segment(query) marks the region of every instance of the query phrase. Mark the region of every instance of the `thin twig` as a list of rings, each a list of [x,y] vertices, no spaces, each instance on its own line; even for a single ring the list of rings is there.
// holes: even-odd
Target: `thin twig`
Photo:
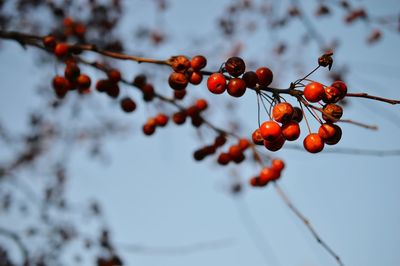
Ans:
[[[352,97],[363,98],[370,99],[378,101],[384,102],[395,105],[398,104],[400,104],[400,100],[397,100],[380,97],[367,94],[368,93],[348,93],[347,92],[346,97]]]
[[[307,217],[305,217],[291,201],[289,198],[279,185],[275,182],[274,181],[274,186],[279,195],[292,212],[300,219],[310,232],[318,243],[333,257],[334,257],[337,262],[340,266],[344,266],[343,261],[342,263],[341,259],[333,250],[320,236],[314,228]]]

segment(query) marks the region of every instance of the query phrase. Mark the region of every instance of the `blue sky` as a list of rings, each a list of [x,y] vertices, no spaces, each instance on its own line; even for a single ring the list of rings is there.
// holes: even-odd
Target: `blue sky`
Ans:
[[[151,137],[142,136],[140,126],[155,110],[139,101],[138,111],[131,115],[121,114],[116,106],[106,99],[98,97],[101,104],[115,119],[132,126],[130,138],[111,138],[105,145],[109,160],[107,164],[90,160],[85,149],[77,148],[69,164],[71,177],[68,194],[74,203],[97,197],[102,204],[117,247],[133,244],[143,247],[172,247],[189,246],[201,243],[222,243],[213,248],[172,255],[121,248],[121,255],[128,265],[283,265],[336,265],[335,261],[317,244],[305,227],[283,203],[273,188],[255,189],[246,186],[241,197],[234,197],[227,192],[231,180],[238,178],[246,184],[247,179],[260,170],[251,164],[221,168],[210,158],[200,163],[194,162],[191,153],[200,146],[195,130],[187,124],[179,128],[171,124]],[[287,166],[279,182],[295,204],[309,219],[319,233],[340,256],[346,265],[363,266],[383,265],[388,266],[400,265],[400,255],[397,249],[400,238],[399,188],[398,157],[379,157],[324,153],[314,155],[283,148],[275,155],[285,160]],[[215,28],[215,16],[222,14],[223,1],[206,3],[202,1],[171,1],[171,8],[162,16],[155,14],[153,6],[144,0],[133,6],[126,4],[126,14],[121,25],[121,32],[131,32],[131,25],[135,23],[150,24],[172,33],[170,41],[160,50],[132,46],[131,51],[146,51],[150,56],[165,58],[177,54],[203,54],[210,58],[211,67],[223,62],[212,48],[214,37],[220,48],[219,54],[225,53],[223,41]],[[399,99],[398,85],[399,51],[400,35],[384,31],[383,41],[373,46],[365,46],[368,27],[359,23],[345,28],[340,22],[341,14],[316,23],[317,28],[326,30],[328,40],[331,36],[341,36],[341,45],[335,56],[335,65],[347,64],[349,71],[349,91],[369,93]],[[38,67],[34,64],[34,50],[23,51],[16,43],[2,42],[0,61],[3,95],[0,99],[0,121],[15,130],[22,130],[26,122],[26,112],[42,103],[34,95],[34,85],[46,83],[54,69],[53,65]],[[354,99],[345,110],[345,117],[379,126],[379,131],[370,131],[343,123],[343,137],[337,148],[400,149],[398,107],[362,99]],[[234,101],[236,111],[222,113],[219,104],[231,100],[228,95],[216,96],[208,94],[205,85],[191,88],[193,94],[205,97],[211,101],[210,119],[218,124],[234,118],[244,122],[245,128],[241,131],[249,136],[257,123],[257,108],[254,95],[249,92],[243,97]],[[257,55],[258,63],[268,65],[276,59],[270,55],[270,37],[274,40],[300,35],[303,30],[299,23],[294,23],[281,32],[262,32],[242,40],[245,44],[244,59]],[[312,44],[300,49],[305,69],[312,69],[320,51]],[[275,62],[270,64],[282,71],[276,84],[283,87],[299,77],[297,73]],[[384,5],[370,1],[361,1],[378,14],[385,14],[400,8],[396,1],[389,1]],[[124,63],[119,66],[128,78],[141,71],[152,71],[153,67]],[[167,86],[160,84],[168,78],[168,69],[156,69],[156,89],[169,93]],[[208,38],[200,46],[193,46],[189,40],[195,31],[199,39]],[[315,75],[315,79],[326,80],[325,69]],[[304,6],[307,11],[313,7],[314,1],[305,1]],[[381,115],[395,116],[394,122]],[[139,100],[139,93],[127,92]],[[61,121],[71,122],[64,116]],[[88,70],[89,74],[101,76]],[[96,94],[89,101],[95,101]]]

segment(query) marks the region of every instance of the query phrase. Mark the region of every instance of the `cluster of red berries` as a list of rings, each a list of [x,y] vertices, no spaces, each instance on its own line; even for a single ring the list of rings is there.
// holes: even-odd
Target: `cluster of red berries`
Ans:
[[[121,81],[121,74],[119,70],[115,69],[112,69],[107,72],[107,79],[101,79],[97,81],[96,86],[97,91],[104,93],[106,93],[109,97],[114,98],[118,98],[118,97],[120,93],[120,88],[118,84],[119,81]]]
[[[207,101],[204,99],[197,99],[194,104],[183,110],[178,111],[174,113],[171,117],[173,122],[177,125],[183,125],[186,121],[187,117],[190,117],[192,125],[195,127],[198,127],[202,125],[204,121],[200,113],[207,109],[208,105]],[[151,135],[154,133],[157,126],[162,127],[166,126],[169,118],[166,114],[161,113],[156,116],[157,117],[149,118],[143,126],[143,131],[145,135]]]
[[[161,112],[154,117],[149,118],[142,128],[144,134],[147,135],[152,135],[154,132],[155,134],[156,127],[165,127],[167,124],[169,120],[169,117]]]
[[[244,152],[250,147],[250,143],[248,139],[244,138],[240,138],[237,143],[230,146],[227,152],[223,152],[219,154],[217,161],[220,165],[226,165],[230,162],[234,162],[234,163],[238,164],[244,161],[245,160],[245,156]]]
[[[147,78],[144,74],[140,74],[136,76],[133,81],[133,85],[140,89],[142,93],[143,97],[143,99],[145,102],[149,102],[153,100],[155,96],[155,92],[153,84],[147,82]]]
[[[238,57],[230,57],[225,63],[224,68],[222,68],[220,72],[217,72],[210,75],[207,81],[207,86],[209,91],[215,94],[222,94],[227,90],[228,94],[234,97],[239,97],[243,96],[246,91],[246,88],[266,87],[272,83],[273,77],[273,72],[269,68],[265,67],[261,67],[255,71],[249,71],[245,72],[246,68],[245,63],[242,58]],[[226,72],[229,76],[228,77],[224,75]]]
[[[266,186],[269,182],[278,180],[280,178],[282,170],[283,170],[285,166],[284,162],[280,159],[273,159],[271,162],[271,166],[267,167],[264,167],[260,172],[258,176],[252,177],[249,181],[250,185],[256,187],[261,187]]]
[[[89,76],[85,74],[82,74],[78,65],[74,60],[70,59],[66,61],[66,65],[64,73],[64,76],[57,75],[53,79],[52,83],[55,93],[58,98],[62,98],[71,90],[75,90],[77,89],[80,94],[85,94],[90,92],[91,80]]]
[[[206,65],[207,61],[205,57],[201,55],[194,56],[190,61],[186,56],[181,55],[172,57],[169,61],[173,70],[173,71],[170,75],[168,80],[169,86],[173,89],[177,91],[184,91],[189,83],[196,85],[200,84],[203,78],[201,71]]]

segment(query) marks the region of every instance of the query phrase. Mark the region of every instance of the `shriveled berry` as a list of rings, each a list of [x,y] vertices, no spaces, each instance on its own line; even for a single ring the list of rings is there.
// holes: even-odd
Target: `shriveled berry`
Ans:
[[[334,82],[330,85],[333,87],[337,88],[340,92],[340,100],[344,98],[346,96],[347,92],[347,86],[345,82],[338,80]]]
[[[278,122],[284,123],[291,120],[294,112],[293,106],[289,103],[285,102],[282,102],[277,104],[273,107],[272,114],[273,119]]]
[[[311,153],[317,153],[323,150],[324,146],[324,142],[320,136],[316,133],[309,133],[311,134],[307,135],[303,142],[303,145],[306,150]]]
[[[238,57],[231,57],[226,61],[225,66],[226,71],[232,76],[234,77],[238,77],[244,73],[245,71],[246,66],[245,63],[242,58]]]
[[[168,82],[170,87],[175,90],[183,90],[187,87],[188,83],[188,80],[185,74],[176,72],[172,72],[169,77]]]
[[[258,78],[258,82],[260,86],[267,86],[271,84],[273,80],[273,73],[269,68],[265,67],[261,67],[256,70],[256,74]]]
[[[210,75],[207,81],[207,86],[209,91],[215,94],[222,94],[226,89],[226,79],[224,75],[220,73],[212,73],[214,74]]]
[[[343,113],[343,108],[337,104],[331,103],[332,104],[328,104],[323,107],[323,112],[322,117],[325,121],[333,123],[340,119],[342,117]]]
[[[191,63],[187,57],[182,55],[178,56],[176,56],[171,58],[171,66],[175,72],[183,73],[187,71],[191,65]]]
[[[238,78],[231,78],[228,83],[227,90],[228,94],[235,97],[239,97],[243,96],[246,90],[246,84],[242,79]]]
[[[335,87],[331,86],[327,86],[329,87],[325,87],[325,94],[323,100],[326,103],[334,103],[338,102],[341,98],[341,93],[339,89]]]
[[[129,113],[129,112],[133,112],[136,108],[136,104],[130,97],[126,97],[122,99],[121,99],[120,103],[122,110]]]

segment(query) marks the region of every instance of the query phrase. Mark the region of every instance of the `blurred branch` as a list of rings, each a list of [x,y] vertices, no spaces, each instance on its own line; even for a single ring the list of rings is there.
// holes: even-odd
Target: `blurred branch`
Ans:
[[[27,248],[23,242],[18,234],[7,229],[0,227],[0,235],[4,235],[3,236],[8,238],[15,242],[21,251],[23,257],[23,261],[24,261],[23,265],[27,265],[27,264],[29,260],[29,253]]]

